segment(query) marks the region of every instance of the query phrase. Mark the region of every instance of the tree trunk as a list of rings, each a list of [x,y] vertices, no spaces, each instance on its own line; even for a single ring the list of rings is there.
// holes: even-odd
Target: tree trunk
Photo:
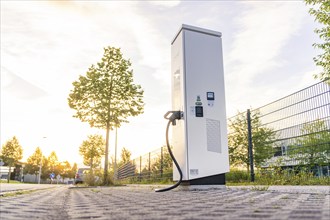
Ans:
[[[108,162],[109,146],[109,137],[110,129],[109,122],[107,123],[106,134],[106,141],[105,152],[105,156],[104,173],[104,185],[108,185]]]
[[[114,166],[114,177],[113,181],[117,180],[117,138],[118,140],[117,131],[117,126],[115,132],[115,151]],[[115,182],[114,183],[115,185]]]
[[[9,165],[8,177],[7,178],[7,183],[9,183],[11,175],[11,166]]]
[[[91,158],[90,161],[90,172],[92,175],[93,171],[93,158]]]
[[[110,83],[111,82],[109,90],[110,92],[108,99],[109,97],[109,104],[107,116],[108,116],[107,120],[106,129],[106,140],[105,153],[105,157],[104,174],[104,182],[103,180],[104,185],[108,185],[108,164],[109,146],[109,136],[110,130],[111,112],[111,104],[112,96],[113,80],[113,74],[111,77]]]

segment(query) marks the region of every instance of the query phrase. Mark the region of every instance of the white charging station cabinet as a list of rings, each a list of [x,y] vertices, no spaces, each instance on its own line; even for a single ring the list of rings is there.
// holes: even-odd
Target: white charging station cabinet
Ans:
[[[182,25],[171,44],[171,64],[172,92],[172,111],[183,111],[183,118],[177,121],[175,126],[172,126],[172,137],[173,153],[179,164],[183,174],[182,182],[187,182],[191,185],[221,185],[225,184],[225,173],[229,171],[229,161],[227,137],[227,129],[225,97],[222,46],[221,32],[209,30],[188,25]],[[178,180],[180,175],[174,167],[173,179]]]

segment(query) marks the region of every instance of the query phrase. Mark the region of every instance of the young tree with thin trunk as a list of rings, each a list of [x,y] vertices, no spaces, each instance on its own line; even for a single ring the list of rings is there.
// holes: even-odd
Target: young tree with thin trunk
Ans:
[[[84,165],[89,166],[91,171],[90,173],[92,173],[94,168],[98,167],[100,165],[102,156],[104,155],[105,142],[102,136],[100,135],[89,135],[87,140],[83,141],[83,142],[79,149],[79,153],[83,156],[83,161]]]
[[[71,169],[70,174],[70,178],[74,178],[76,173],[78,169],[77,163],[74,163]]]
[[[131,158],[131,152],[129,150],[124,147],[123,149],[122,147],[120,162],[119,161],[119,166],[120,166],[129,162],[130,162]]]
[[[130,69],[131,63],[130,61],[125,59],[119,48],[107,47],[104,50],[104,54],[100,62],[90,67],[85,76],[80,76],[78,80],[73,83],[73,89],[70,93],[68,99],[69,107],[77,111],[74,116],[78,118],[83,122],[88,122],[91,127],[106,129],[105,159],[104,166],[104,184],[108,184],[108,172],[109,138],[110,130],[113,130],[116,126],[118,129],[123,122],[128,122],[127,118],[130,116],[136,116],[143,113],[144,106],[143,97],[143,91],[140,85],[133,84],[133,70]]]
[[[59,163],[58,158],[55,151],[52,151],[50,155],[49,155],[47,159],[48,163],[49,170],[49,174],[51,173],[55,173],[55,175],[58,175],[60,172],[58,168]]]
[[[41,159],[42,161],[43,155],[41,150],[38,146],[35,151],[32,155],[28,157],[27,162],[27,163],[24,168],[24,173],[33,174],[37,174],[35,173],[39,171],[39,166],[42,164]]]
[[[249,165],[250,165],[248,153],[248,129],[247,118],[245,113],[239,113],[238,115],[230,119],[228,124],[229,130],[228,138],[229,152],[229,156],[231,165],[236,166],[245,166],[249,172]],[[257,167],[260,167],[265,161],[273,156],[275,151],[273,144],[276,136],[276,132],[272,129],[264,126],[263,127],[260,118],[260,113],[257,111],[251,111],[251,126],[254,162]]]
[[[7,164],[8,167],[9,165],[9,171],[7,181],[9,183],[11,171],[11,167],[15,166],[16,163],[23,158],[23,149],[15,135],[12,139],[7,141],[2,147],[1,152],[1,156],[5,164]]]
[[[35,151],[27,160],[27,162],[24,168],[24,174],[34,174],[36,178],[35,180],[37,183],[37,175],[35,174],[39,173],[40,167],[41,165],[41,179],[47,179],[49,175],[48,161],[46,157],[43,154],[40,148],[41,147],[37,147]]]
[[[118,165],[118,172],[117,174],[119,178],[124,178],[130,176],[134,176],[135,171],[135,167],[136,168],[134,164],[131,160],[131,152],[127,149],[125,148],[126,147],[122,148],[121,154],[120,161]]]

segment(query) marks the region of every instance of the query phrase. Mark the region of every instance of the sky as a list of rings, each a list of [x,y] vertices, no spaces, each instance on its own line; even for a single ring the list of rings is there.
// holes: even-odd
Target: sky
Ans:
[[[183,23],[222,32],[227,117],[233,116],[239,111],[259,107],[318,82],[312,76],[320,71],[314,64],[313,58],[320,52],[313,48],[312,43],[321,42],[313,30],[319,26],[308,13],[309,7],[301,1],[140,1],[7,1],[1,0],[1,123],[0,134],[1,146],[15,135],[24,149],[24,162],[39,146],[47,157],[54,150],[60,161],[76,162],[82,165],[82,158],[79,154],[79,146],[90,134],[102,134],[105,138],[105,131],[91,128],[88,124],[72,117],[75,112],[69,108],[67,101],[68,95],[73,87],[72,82],[78,79],[79,75],[84,75],[90,66],[100,61],[103,55],[103,48],[108,46],[119,47],[126,59],[130,59],[134,73],[134,83],[141,85],[144,90],[145,113],[131,119],[118,130],[118,153],[124,147],[131,151],[133,158],[157,149],[165,144],[165,134],[166,122],[162,117],[171,107],[171,42]],[[114,155],[114,146],[115,132],[110,132],[110,155]]]

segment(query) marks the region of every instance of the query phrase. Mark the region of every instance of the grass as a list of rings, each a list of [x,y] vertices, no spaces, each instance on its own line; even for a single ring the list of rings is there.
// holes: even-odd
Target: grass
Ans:
[[[256,185],[252,187],[251,190],[254,191],[267,191],[269,187],[270,186],[256,186]]]
[[[260,191],[268,189],[269,186],[274,185],[330,185],[330,177],[315,177],[312,173],[302,170],[296,171],[283,170],[277,168],[266,170],[257,170],[255,173],[255,181],[251,183],[250,175],[247,171],[234,169],[227,173],[226,174],[226,186],[264,186],[254,189]],[[111,184],[109,185],[114,186],[118,185],[121,186],[127,184],[145,184],[164,185],[173,184],[176,182],[172,181],[172,175],[168,175],[161,177],[159,175],[149,174],[151,175],[139,176],[134,176],[126,179],[120,180],[116,180],[115,184],[110,180]],[[96,184],[86,183],[86,185],[92,186],[96,186],[101,184]]]
[[[92,192],[97,193],[101,192],[101,190],[97,189],[91,189]]]
[[[21,184],[22,182],[15,180],[10,180],[9,183],[12,184]],[[2,179],[1,178],[0,183],[7,183],[7,180]]]
[[[40,190],[42,189],[38,189],[34,190],[23,190],[11,192],[0,194],[1,197],[10,197],[22,195],[27,194],[29,194],[36,191]]]
[[[145,178],[136,176],[136,177],[127,178],[122,180],[117,180],[116,183],[121,184],[147,184],[164,185],[173,184],[174,182],[172,179],[172,174],[169,178],[168,176],[161,178],[163,177],[157,176],[158,177],[154,176],[146,177]]]
[[[233,170],[226,174],[227,185],[235,186],[244,185],[267,185],[265,186],[274,185],[330,185],[330,177],[315,177],[312,173],[304,171],[299,171],[294,173],[286,170],[274,170],[268,171],[256,172],[255,177],[255,181],[251,183],[249,175],[246,171],[237,170]]]

